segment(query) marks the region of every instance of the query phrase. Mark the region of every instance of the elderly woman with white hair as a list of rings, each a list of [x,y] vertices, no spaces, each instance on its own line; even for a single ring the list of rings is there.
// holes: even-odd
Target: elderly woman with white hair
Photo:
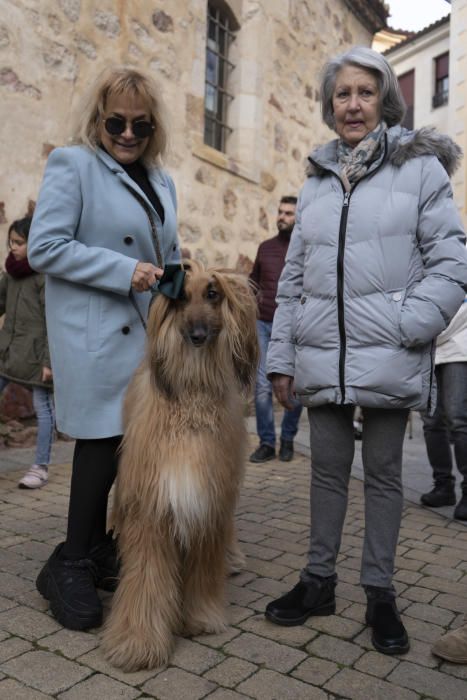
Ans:
[[[448,138],[428,129],[412,132],[400,126],[405,110],[397,79],[385,58],[369,48],[356,47],[326,63],[321,86],[322,117],[339,137],[312,152],[307,179],[299,197],[296,222],[279,287],[267,367],[278,401],[290,408],[292,392],[308,407],[312,464],[311,493],[311,532],[308,559],[297,584],[290,592],[266,606],[266,618],[279,625],[301,625],[309,616],[335,613],[336,563],[347,505],[349,476],[354,456],[353,408],[358,404],[363,410],[362,458],[364,467],[365,531],[360,579],[367,596],[366,622],[372,627],[372,645],[385,654],[402,654],[409,650],[409,639],[398,612],[392,582],[403,501],[401,474],[403,441],[409,409],[430,410],[434,400],[433,339],[444,330],[464,300],[467,277],[467,258],[462,227],[453,201],[449,177],[460,159],[460,149]]]

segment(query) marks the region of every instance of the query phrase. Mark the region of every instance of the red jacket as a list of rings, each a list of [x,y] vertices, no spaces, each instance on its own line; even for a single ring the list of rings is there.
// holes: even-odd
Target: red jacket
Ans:
[[[257,288],[257,300],[260,321],[272,322],[276,306],[275,299],[277,292],[278,283],[284,264],[290,240],[289,236],[279,233],[278,235],[261,243],[258,249],[256,257],[252,271],[250,275],[250,279]]]

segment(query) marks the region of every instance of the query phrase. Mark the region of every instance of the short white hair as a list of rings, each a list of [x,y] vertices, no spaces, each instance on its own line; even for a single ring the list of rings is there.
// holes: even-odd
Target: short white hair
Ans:
[[[388,126],[393,126],[400,123],[404,117],[406,110],[406,106],[400,89],[398,80],[392,68],[383,55],[370,48],[362,46],[357,46],[329,60],[324,66],[320,89],[322,120],[333,130],[335,125],[332,100],[338,72],[345,66],[350,65],[361,68],[373,74],[379,83],[381,116]]]

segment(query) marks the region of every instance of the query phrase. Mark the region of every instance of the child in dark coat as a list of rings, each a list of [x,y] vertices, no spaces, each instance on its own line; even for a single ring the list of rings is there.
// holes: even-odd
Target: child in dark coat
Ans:
[[[4,316],[3,326],[0,330],[0,394],[9,382],[19,383],[31,389],[33,394],[33,403],[37,418],[38,427],[35,462],[19,482],[19,487],[32,489],[44,486],[48,480],[48,467],[53,439],[55,422],[52,386],[52,374],[48,349],[45,315],[44,286],[44,277],[30,268],[27,257],[27,244],[31,220],[29,216],[11,223],[8,233],[9,252],[5,264],[6,272],[0,276],[0,316]]]

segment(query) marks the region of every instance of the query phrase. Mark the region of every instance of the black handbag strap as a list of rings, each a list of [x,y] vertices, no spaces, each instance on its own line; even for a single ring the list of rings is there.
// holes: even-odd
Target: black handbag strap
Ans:
[[[185,273],[182,265],[170,265],[164,266],[157,229],[149,207],[145,199],[137,192],[127,185],[125,185],[129,191],[142,206],[147,215],[151,230],[157,262],[158,266],[165,271],[160,280],[152,289],[153,297],[159,292],[173,299],[179,298],[183,288]],[[136,311],[144,329],[147,330],[147,324],[138,306],[132,289],[130,289],[129,298]]]
[[[140,204],[143,208],[148,218],[151,230],[155,251],[157,263],[162,270],[164,266],[156,224],[155,223],[149,206],[145,199],[137,192],[132,188],[125,184],[125,186],[128,190]]]

